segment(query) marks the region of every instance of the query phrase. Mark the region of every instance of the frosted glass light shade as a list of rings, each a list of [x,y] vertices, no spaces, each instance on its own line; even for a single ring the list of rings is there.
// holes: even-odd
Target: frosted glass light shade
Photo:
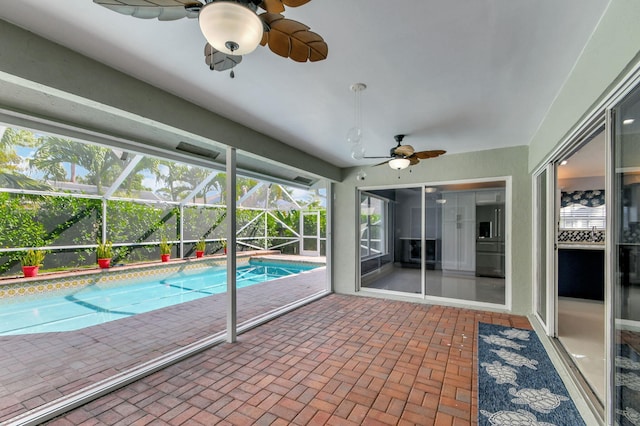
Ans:
[[[396,158],[392,159],[388,162],[389,166],[393,169],[399,170],[407,168],[410,164],[410,160],[406,158]]]
[[[357,144],[353,144],[351,150],[351,154],[352,158],[356,160],[360,160],[364,158],[365,154],[365,149],[362,143],[355,143]]]
[[[356,144],[360,142],[362,138],[362,131],[360,127],[355,126],[355,127],[350,128],[347,133],[347,142],[351,144]]]
[[[252,10],[238,3],[223,1],[215,1],[204,6],[199,13],[199,24],[202,32],[209,44],[217,50],[227,54],[243,55],[253,52],[262,39],[264,29],[262,21]],[[234,45],[234,51],[230,47]]]

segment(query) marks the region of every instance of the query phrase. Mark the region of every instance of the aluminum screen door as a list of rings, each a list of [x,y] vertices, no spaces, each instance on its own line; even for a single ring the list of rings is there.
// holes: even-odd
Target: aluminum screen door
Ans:
[[[302,211],[300,216],[301,224],[300,228],[301,230],[301,254],[307,256],[320,256],[320,211]]]

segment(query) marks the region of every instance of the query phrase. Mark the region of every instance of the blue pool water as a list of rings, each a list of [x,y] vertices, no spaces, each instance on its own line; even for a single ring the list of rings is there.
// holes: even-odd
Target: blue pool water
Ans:
[[[57,295],[36,300],[0,305],[0,335],[11,335],[74,330],[115,320],[220,293],[226,292],[226,267],[215,267],[201,272],[177,273],[155,281],[124,281],[116,285],[110,284],[106,288],[99,285],[91,285],[81,289],[71,291],[65,295]],[[237,268],[237,289],[313,269],[313,265],[252,263]]]

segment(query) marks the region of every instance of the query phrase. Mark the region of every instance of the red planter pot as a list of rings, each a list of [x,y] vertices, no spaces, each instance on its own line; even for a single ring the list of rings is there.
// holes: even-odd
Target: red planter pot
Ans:
[[[38,272],[39,266],[22,266],[24,277],[33,277],[37,276]]]
[[[196,258],[202,258],[204,254],[204,251],[196,251]]]
[[[170,258],[170,254],[162,254],[161,257],[162,262],[169,262]]]
[[[224,253],[226,256],[227,252],[227,247],[224,247]]]
[[[100,268],[105,269],[109,268],[110,266],[110,258],[102,258],[98,259],[98,264]]]

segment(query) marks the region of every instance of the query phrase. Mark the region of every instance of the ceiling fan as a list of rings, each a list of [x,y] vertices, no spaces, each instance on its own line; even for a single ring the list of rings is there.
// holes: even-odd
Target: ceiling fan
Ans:
[[[389,158],[389,160],[377,165],[388,164],[393,169],[400,170],[419,163],[423,159],[435,158],[446,153],[446,151],[442,150],[415,151],[411,145],[403,145],[401,144],[405,136],[401,134],[393,137],[397,143],[397,145],[391,148],[389,156],[381,157],[362,157],[365,158]]]
[[[198,18],[201,30],[207,41],[204,51],[206,64],[213,70],[220,71],[231,69],[241,62],[242,55],[250,53],[259,45],[268,45],[271,51],[282,57],[289,58],[297,62],[314,62],[326,59],[329,47],[321,36],[309,30],[309,27],[297,21],[285,18],[281,13],[285,11],[285,7],[297,7],[307,3],[311,0],[92,0],[97,4],[119,13],[143,19],[151,19],[156,18],[161,21],[167,21],[185,18]],[[258,6],[266,12],[257,14]],[[232,69],[230,77],[234,77]]]

